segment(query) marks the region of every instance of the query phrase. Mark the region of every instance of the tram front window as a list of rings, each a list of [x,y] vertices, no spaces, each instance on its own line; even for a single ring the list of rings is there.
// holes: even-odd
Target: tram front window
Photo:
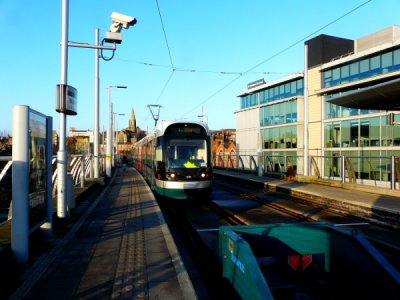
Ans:
[[[169,168],[199,168],[207,166],[207,153],[206,140],[196,140],[174,139],[170,139],[167,144],[168,164]]]

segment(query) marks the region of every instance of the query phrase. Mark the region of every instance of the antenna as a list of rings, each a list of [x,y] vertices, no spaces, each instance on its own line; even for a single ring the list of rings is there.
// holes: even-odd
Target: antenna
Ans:
[[[149,109],[155,122],[155,127],[157,124],[158,119],[159,121],[160,110],[162,106],[161,105],[153,104],[149,104],[151,105],[147,105],[147,106]]]

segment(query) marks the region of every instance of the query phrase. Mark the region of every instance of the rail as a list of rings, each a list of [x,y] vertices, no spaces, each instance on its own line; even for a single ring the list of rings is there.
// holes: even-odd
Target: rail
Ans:
[[[0,223],[10,218],[9,214],[9,210],[12,194],[12,156],[0,156]],[[85,179],[93,177],[93,155],[71,155],[68,160],[69,163],[68,172],[73,178],[74,186],[79,187],[84,187],[85,183]],[[57,168],[56,157],[52,157],[52,193],[54,197],[57,192]],[[105,172],[105,156],[99,156],[99,165],[100,175],[103,176]]]
[[[273,155],[257,154],[251,155],[247,154],[225,155],[217,154],[213,160],[213,168],[227,169],[232,171],[256,174],[262,176],[283,177],[290,178],[299,175],[308,175],[329,180],[374,186],[395,190],[400,188],[400,157],[392,156],[347,156],[343,155],[333,156],[309,156],[309,170],[305,173],[304,166],[304,157],[293,155]]]

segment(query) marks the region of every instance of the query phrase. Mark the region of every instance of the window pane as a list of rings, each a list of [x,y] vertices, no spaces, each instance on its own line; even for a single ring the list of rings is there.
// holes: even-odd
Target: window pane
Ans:
[[[375,117],[370,119],[370,145],[373,146],[380,146],[380,119],[379,117]]]
[[[362,73],[366,72],[370,70],[369,65],[369,59],[365,59],[361,61],[360,62],[360,73]]]
[[[336,68],[332,70],[332,79],[334,80],[338,80],[340,77],[340,68]]]
[[[380,56],[375,56],[370,59],[370,69],[372,70],[380,68]]]
[[[346,66],[342,66],[341,69],[341,75],[342,79],[349,76],[349,65],[344,65]]]
[[[393,63],[392,52],[388,52],[390,53],[386,53],[381,55],[382,63],[382,68],[385,70],[387,70],[387,68],[392,66]]]
[[[398,49],[394,51],[393,54],[393,65],[399,65],[400,63],[400,49]]]
[[[358,75],[359,73],[359,62],[355,62],[355,63],[350,64],[350,75],[353,76]]]
[[[342,121],[341,131],[341,135],[342,147],[349,147],[350,145],[350,121]]]

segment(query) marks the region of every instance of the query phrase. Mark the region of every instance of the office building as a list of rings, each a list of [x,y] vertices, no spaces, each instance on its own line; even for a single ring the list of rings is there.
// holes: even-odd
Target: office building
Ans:
[[[288,164],[295,165],[299,174],[333,178],[339,178],[344,170],[347,181],[375,185],[387,186],[396,172],[400,172],[397,158],[400,154],[400,125],[395,124],[400,121],[400,115],[395,112],[400,109],[400,27],[392,26],[355,40],[325,35],[320,35],[305,42],[305,73],[299,73],[271,82],[260,80],[250,83],[245,91],[239,94],[241,108],[236,112],[237,126],[237,153],[242,154],[255,155],[261,153],[269,157],[264,163],[265,172],[283,172]]]

